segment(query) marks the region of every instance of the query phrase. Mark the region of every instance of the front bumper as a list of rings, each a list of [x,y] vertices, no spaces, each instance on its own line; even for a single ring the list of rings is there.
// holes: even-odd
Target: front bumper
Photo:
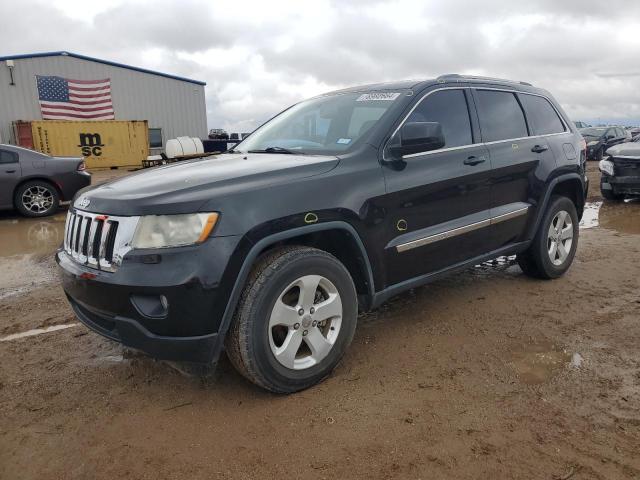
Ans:
[[[604,174],[602,175],[601,188],[608,190],[612,190],[614,194],[621,195],[640,195],[640,176],[609,176]]]
[[[223,338],[218,333],[230,292],[229,283],[223,277],[238,241],[238,237],[216,237],[198,246],[128,253],[116,272],[100,271],[78,263],[62,249],[57,252],[56,259],[60,269],[63,288],[78,319],[91,329],[106,337],[161,359],[206,363],[216,360],[222,347]]]

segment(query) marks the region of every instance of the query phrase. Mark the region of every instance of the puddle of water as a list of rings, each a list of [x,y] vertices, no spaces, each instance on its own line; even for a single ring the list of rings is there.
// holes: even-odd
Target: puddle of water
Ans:
[[[60,213],[49,217],[35,219],[23,218],[7,218],[0,220],[0,244],[2,248],[0,252],[0,258],[28,254],[46,254],[53,253],[63,241],[66,213]]]
[[[44,328],[38,329],[34,329],[23,332],[8,335],[4,337],[0,337],[0,342],[10,341],[32,336],[34,336],[42,334],[70,328],[75,327],[79,325],[79,323],[56,325]]]
[[[528,385],[534,385],[543,383],[549,380],[571,361],[572,355],[565,350],[549,342],[543,342],[539,343],[527,344],[512,354],[511,364],[518,375],[521,382]]]
[[[580,228],[585,229],[593,228],[599,226],[599,212],[603,203],[601,200],[597,202],[587,202],[584,207],[583,217],[580,222]]]
[[[640,199],[626,201],[621,203],[605,202],[600,209],[600,227],[626,234],[640,234]]]

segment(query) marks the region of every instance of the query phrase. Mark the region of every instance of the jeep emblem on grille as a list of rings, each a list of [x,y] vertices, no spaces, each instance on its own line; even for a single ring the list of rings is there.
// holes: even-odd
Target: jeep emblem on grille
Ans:
[[[86,197],[84,197],[80,199],[77,204],[80,207],[87,207],[90,203],[90,199]]]

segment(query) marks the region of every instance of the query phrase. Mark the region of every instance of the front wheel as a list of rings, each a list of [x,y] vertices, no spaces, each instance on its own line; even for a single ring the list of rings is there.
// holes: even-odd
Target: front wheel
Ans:
[[[354,335],[357,317],[357,295],[351,276],[343,264],[327,252],[307,247],[284,247],[268,254],[257,263],[245,287],[226,341],[227,355],[236,369],[249,380],[259,386],[276,393],[290,393],[305,389],[319,382],[328,375],[339,362]]]
[[[527,250],[517,256],[517,260],[525,274],[536,278],[551,279],[559,277],[568,270],[573,260],[577,248],[579,233],[579,221],[574,203],[568,198],[563,196],[552,196],[548,208],[542,220],[535,237]]]

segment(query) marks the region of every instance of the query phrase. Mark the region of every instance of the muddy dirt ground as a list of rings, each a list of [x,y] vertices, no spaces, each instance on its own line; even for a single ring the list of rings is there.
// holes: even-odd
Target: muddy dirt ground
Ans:
[[[434,479],[443,478],[640,479],[640,200],[621,204],[599,203],[597,173],[592,162],[590,208],[574,265],[564,278],[549,282],[530,280],[509,259],[488,263],[396,298],[377,311],[360,317],[356,338],[340,367],[324,383],[294,396],[276,396],[257,389],[234,372],[224,357],[215,375],[207,379],[183,376],[170,366],[124,349],[76,324],[58,283],[52,252],[61,239],[65,210],[48,220],[26,220],[9,213],[0,214],[0,479],[62,479],[363,478]],[[71,327],[16,339],[21,332],[63,325]]]

